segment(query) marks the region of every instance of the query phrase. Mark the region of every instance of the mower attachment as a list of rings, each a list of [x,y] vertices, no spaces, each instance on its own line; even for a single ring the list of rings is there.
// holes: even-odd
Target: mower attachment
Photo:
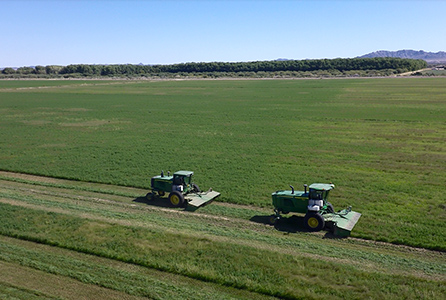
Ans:
[[[328,213],[323,215],[326,223],[326,227],[332,230],[333,234],[337,237],[348,237],[353,228],[358,221],[362,214],[351,210],[350,206],[349,208],[342,210],[337,213]]]
[[[186,209],[188,211],[194,211],[198,209],[199,207],[203,207],[211,202],[220,195],[220,193],[212,190],[212,189],[207,190],[209,191],[204,192],[192,193],[185,195],[185,200],[187,200],[187,204]]]

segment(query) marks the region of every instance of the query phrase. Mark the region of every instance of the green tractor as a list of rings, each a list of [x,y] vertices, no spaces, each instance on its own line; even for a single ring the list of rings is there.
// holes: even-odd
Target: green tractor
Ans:
[[[186,210],[193,211],[209,203],[219,196],[221,194],[211,189],[203,193],[198,186],[192,182],[193,171],[177,171],[171,176],[169,171],[167,177],[162,170],[161,175],[155,176],[151,178],[151,191],[145,196],[149,199],[155,199],[156,195],[163,197],[168,193],[168,198],[173,207],[186,207]]]
[[[345,237],[349,236],[351,231],[362,214],[352,211],[350,207],[336,213],[332,204],[328,202],[329,192],[335,188],[334,184],[314,183],[308,187],[305,183],[303,191],[295,191],[292,185],[290,190],[280,190],[272,193],[272,201],[274,208],[275,214],[271,216],[270,223],[274,224],[281,218],[281,214],[287,214],[290,212],[305,213],[304,222],[306,228],[310,231],[319,231],[323,229],[329,230],[336,236],[341,237]]]

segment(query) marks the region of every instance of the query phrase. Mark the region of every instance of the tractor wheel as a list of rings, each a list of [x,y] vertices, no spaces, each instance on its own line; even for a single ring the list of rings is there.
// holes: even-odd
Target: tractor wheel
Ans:
[[[278,223],[279,219],[276,215],[271,215],[269,218],[269,224],[272,225],[276,225]]]
[[[200,187],[199,189],[198,185],[194,184],[192,184],[192,189],[193,191],[198,193],[201,192]]]
[[[304,221],[305,225],[309,231],[314,231],[314,232],[322,230],[325,226],[325,220],[319,213],[309,212],[305,215]]]
[[[152,192],[150,192],[146,194],[146,199],[149,200],[154,200],[154,193]]]
[[[174,207],[182,207],[184,204],[184,198],[183,194],[178,191],[174,191],[169,194],[169,199],[171,203]]]

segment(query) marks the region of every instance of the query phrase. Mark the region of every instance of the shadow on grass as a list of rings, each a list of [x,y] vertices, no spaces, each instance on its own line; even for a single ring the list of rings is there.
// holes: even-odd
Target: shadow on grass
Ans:
[[[273,226],[276,230],[287,233],[310,232],[305,226],[304,220],[304,216],[300,216],[292,215],[288,217],[281,217],[281,219],[276,221],[274,225],[270,224],[271,215],[266,216],[255,216],[250,219],[250,221],[267,225]],[[323,238],[332,239],[339,239],[342,237],[335,236],[331,231],[327,231],[326,232],[327,228],[321,232],[325,232]]]
[[[293,215],[289,217],[283,217],[279,220],[276,221],[274,225],[270,224],[271,215],[266,216],[255,216],[250,219],[250,221],[263,224],[274,226],[278,231],[290,233],[303,232],[309,232],[304,226],[304,217],[300,216]]]
[[[167,208],[174,208],[174,206],[172,205],[167,197],[161,197],[157,195],[154,197],[151,196],[151,193],[147,193],[149,194],[146,196],[139,197],[133,200],[135,202],[142,203],[153,206]]]

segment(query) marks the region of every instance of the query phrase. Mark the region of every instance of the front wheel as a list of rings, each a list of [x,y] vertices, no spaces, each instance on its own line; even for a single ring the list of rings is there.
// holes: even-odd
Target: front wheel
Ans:
[[[334,209],[333,205],[331,203],[327,202],[327,212],[329,213],[333,213],[335,212]]]
[[[184,204],[184,196],[178,191],[174,191],[169,194],[169,199],[171,203],[174,207],[182,207]]]
[[[192,183],[192,188],[193,192],[199,193],[200,192],[201,192],[200,188],[194,183],[193,185]]]
[[[269,220],[268,220],[270,225],[276,225],[278,223],[279,219],[280,218],[275,215],[271,215],[269,218]]]
[[[305,216],[304,220],[306,228],[310,231],[312,231],[314,232],[322,230],[325,226],[325,221],[323,217],[318,213],[312,212],[308,212]]]

